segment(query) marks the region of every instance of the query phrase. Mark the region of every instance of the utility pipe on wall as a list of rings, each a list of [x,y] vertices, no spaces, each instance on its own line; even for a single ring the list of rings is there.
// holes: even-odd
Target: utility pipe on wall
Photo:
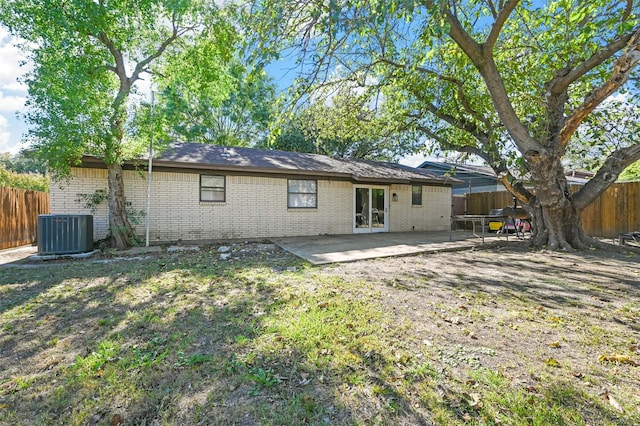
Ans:
[[[147,192],[146,224],[145,241],[145,246],[149,248],[149,239],[150,219],[151,197],[152,169],[152,164],[153,148],[152,144],[153,140],[153,115],[154,93],[152,89],[151,93],[150,118],[150,123],[151,131],[148,150],[148,168],[147,179],[148,183]]]

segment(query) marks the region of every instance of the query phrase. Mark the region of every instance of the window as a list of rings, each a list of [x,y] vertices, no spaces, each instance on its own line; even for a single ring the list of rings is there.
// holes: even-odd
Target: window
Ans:
[[[225,176],[201,175],[200,178],[200,202],[225,202]]]
[[[317,208],[317,180],[288,180],[288,208]]]
[[[422,186],[420,185],[412,185],[412,205],[415,206],[421,206],[422,204]]]

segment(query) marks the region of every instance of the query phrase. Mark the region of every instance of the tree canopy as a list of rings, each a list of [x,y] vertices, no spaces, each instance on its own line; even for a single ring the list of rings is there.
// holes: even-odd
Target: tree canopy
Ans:
[[[386,110],[372,102],[368,93],[360,93],[354,88],[344,88],[336,93],[329,92],[315,98],[313,102],[296,111],[294,115],[282,123],[275,123],[278,128],[269,146],[277,149],[320,154],[343,158],[355,158],[373,160],[394,161],[403,155],[417,151],[422,143],[407,132],[397,128],[395,123],[386,116]]]
[[[588,2],[565,0],[539,2],[478,0],[444,2],[393,0],[318,3],[310,1],[255,0],[251,20],[256,35],[255,44],[264,52],[297,49],[301,54],[299,87],[306,92],[341,80],[355,82],[370,92],[383,94],[386,108],[395,111],[393,116],[399,126],[422,135],[432,143],[432,149],[457,151],[477,155],[493,167],[504,185],[523,203],[533,216],[535,245],[566,249],[581,248],[598,243],[582,233],[580,212],[614,182],[621,171],[640,157],[640,145],[633,133],[621,132],[615,143],[611,144],[611,127],[619,118],[619,109],[610,108],[613,94],[624,104],[638,110],[637,64],[640,59],[640,23],[637,3],[631,0],[614,2],[603,0]],[[596,175],[575,194],[570,191],[563,172],[563,162],[568,153],[580,151],[584,145],[605,155]],[[536,187],[531,191],[509,172],[515,166],[520,166]],[[627,121],[628,128],[638,128],[638,121]]]
[[[239,57],[239,40],[231,38],[226,41],[223,50],[205,34],[192,45],[187,47],[179,46],[173,49],[167,60],[154,75],[154,81],[158,88],[157,104],[153,114],[162,122],[162,134],[164,138],[223,145],[236,145],[245,146],[252,145],[266,134],[275,101],[275,87],[268,75],[261,69],[244,64]]]
[[[49,178],[40,174],[24,173],[18,173],[7,169],[0,163],[0,187],[18,188],[20,189],[40,191],[45,192],[49,192]]]
[[[116,247],[127,247],[131,242],[134,232],[126,217],[121,164],[126,159],[132,157],[138,148],[126,134],[127,126],[137,100],[133,98],[143,78],[148,78],[152,66],[161,59],[170,45],[206,30],[233,31],[225,22],[213,1],[144,0],[133,3],[121,0],[103,0],[92,2],[73,0],[62,2],[47,0],[0,0],[0,23],[8,27],[11,33],[26,41],[22,45],[34,67],[25,79],[29,91],[24,118],[31,127],[28,136],[34,148],[49,164],[51,170],[59,174],[68,173],[70,166],[77,163],[83,154],[91,154],[105,161],[109,175],[109,222],[112,241]],[[222,48],[227,37],[221,36]]]
[[[640,181],[640,161],[637,161],[623,170],[619,177],[619,180],[626,181]]]
[[[46,164],[37,158],[34,152],[29,150],[23,150],[19,153],[12,156],[9,152],[0,153],[0,167],[3,167],[7,170],[16,173],[23,174],[27,173],[44,175],[47,171]]]

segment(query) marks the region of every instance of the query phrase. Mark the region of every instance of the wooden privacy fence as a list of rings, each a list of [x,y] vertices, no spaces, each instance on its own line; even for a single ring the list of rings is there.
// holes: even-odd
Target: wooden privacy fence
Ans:
[[[582,222],[585,231],[588,235],[611,238],[616,237],[621,233],[635,231],[640,231],[640,182],[615,183],[582,212]],[[513,205],[513,196],[506,191],[495,192],[475,193],[467,194],[467,214],[488,214],[491,209],[504,207]],[[577,190],[579,186],[572,189]]]
[[[495,192],[488,192],[472,193],[466,194],[466,214],[488,214],[492,209],[496,209],[514,205],[513,196],[507,191],[499,191]]]
[[[37,219],[39,214],[48,214],[50,211],[49,193],[10,188],[4,187],[0,187],[0,249],[4,249],[29,244],[34,244],[37,240]]]
[[[583,211],[582,216],[583,227],[588,235],[604,237],[616,237],[621,233],[635,231],[640,231],[640,182],[631,182],[616,184],[609,188],[597,199]]]

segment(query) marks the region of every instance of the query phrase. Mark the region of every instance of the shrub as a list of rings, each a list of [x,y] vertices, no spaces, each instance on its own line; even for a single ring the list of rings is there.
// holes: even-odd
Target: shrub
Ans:
[[[0,167],[0,187],[7,187],[46,192],[49,192],[49,188],[50,184],[49,179],[47,176],[32,174],[21,174],[12,172],[7,170],[3,167]]]

